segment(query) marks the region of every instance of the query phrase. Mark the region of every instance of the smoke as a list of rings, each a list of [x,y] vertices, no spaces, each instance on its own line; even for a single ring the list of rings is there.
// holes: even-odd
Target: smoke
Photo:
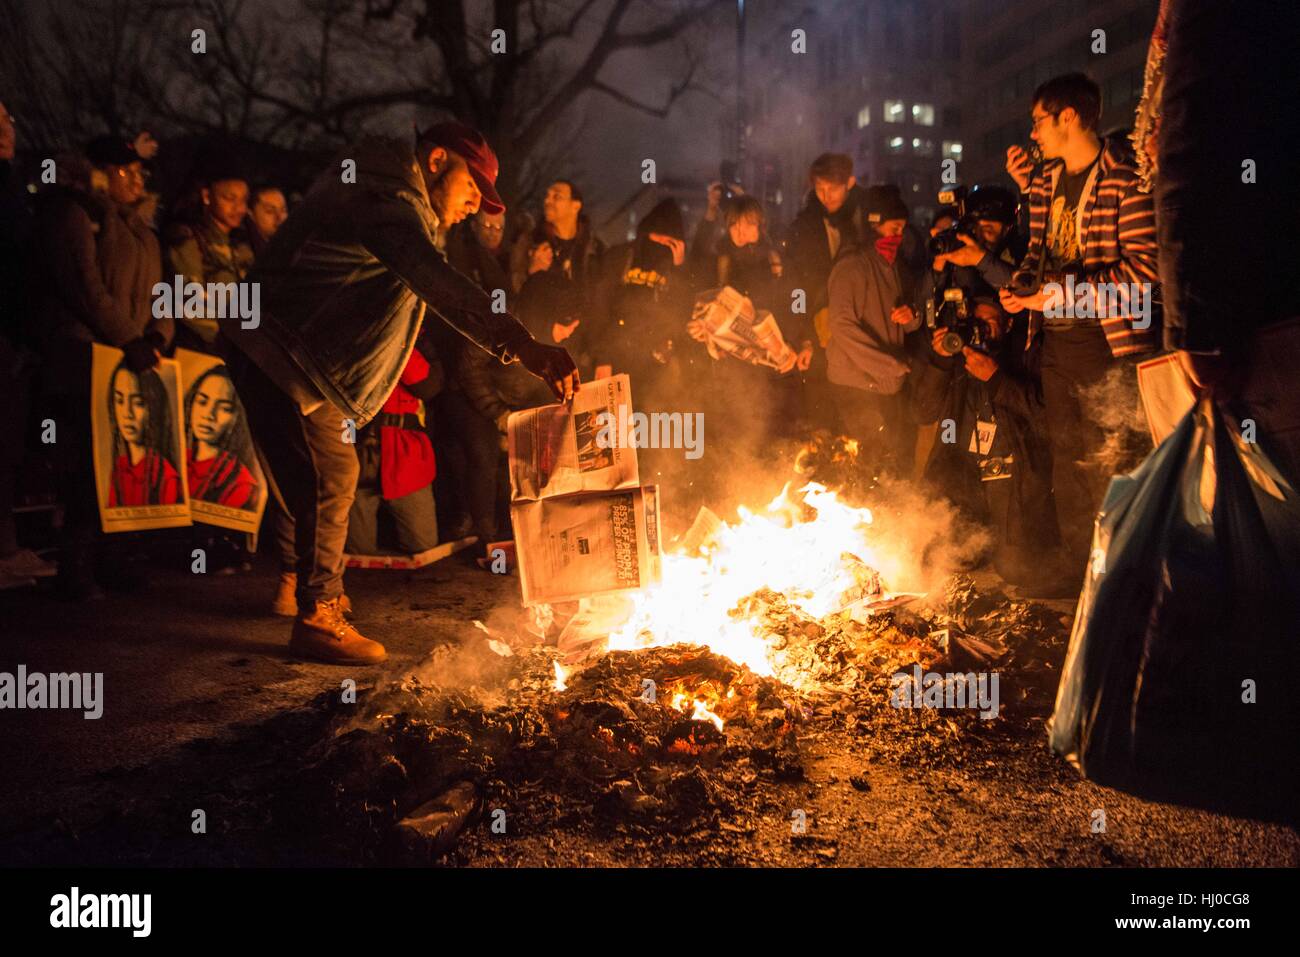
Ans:
[[[874,489],[865,502],[874,518],[868,536],[881,577],[891,590],[934,593],[956,572],[969,570],[980,564],[989,553],[993,544],[992,536],[986,529],[964,518],[951,503],[928,492],[921,483],[902,480],[885,480]]]
[[[1106,476],[1131,470],[1152,450],[1152,444],[1137,384],[1136,367],[1130,363],[1122,362],[1110,367],[1104,376],[1095,383],[1080,390],[1080,402],[1084,421],[1100,432],[1100,444],[1085,464],[1100,469]]]

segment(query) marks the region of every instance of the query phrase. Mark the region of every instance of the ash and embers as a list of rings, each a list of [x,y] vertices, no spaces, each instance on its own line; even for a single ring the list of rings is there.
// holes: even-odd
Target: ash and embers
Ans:
[[[744,831],[769,808],[771,785],[803,779],[807,749],[823,737],[867,738],[877,759],[913,769],[960,767],[978,775],[1010,740],[1042,735],[1042,721],[1050,709],[1068,632],[1062,615],[1042,605],[1010,599],[958,576],[931,602],[856,619],[848,613],[814,619],[769,590],[752,594],[743,613],[760,623],[771,644],[774,676],[765,676],[699,646],[683,644],[607,652],[557,680],[556,649],[540,643],[505,656],[476,640],[459,649],[440,648],[412,674],[376,688],[312,750],[276,802],[276,816],[294,828],[312,830],[353,861],[422,862],[444,860],[462,834],[468,844],[560,828],[592,828],[599,834],[678,834],[703,830]],[[982,719],[976,710],[892,707],[890,676],[916,665],[934,673],[996,672],[1001,678],[1001,711],[995,720]],[[778,676],[801,674],[798,690]]]

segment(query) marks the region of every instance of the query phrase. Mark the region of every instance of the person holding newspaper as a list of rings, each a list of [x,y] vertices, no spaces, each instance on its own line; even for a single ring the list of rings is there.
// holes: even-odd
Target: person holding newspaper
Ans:
[[[361,635],[345,618],[340,603],[347,518],[358,476],[356,432],[378,413],[397,384],[420,331],[426,308],[503,363],[518,361],[567,402],[579,387],[577,367],[565,349],[539,343],[512,314],[494,312],[489,295],[449,265],[436,242],[439,233],[483,208],[492,213],[505,209],[495,189],[498,160],[480,132],[456,122],[432,126],[411,142],[364,140],[322,175],[269,244],[248,279],[261,284],[261,315],[256,322],[227,321],[222,330],[231,347],[228,362],[277,492],[295,521],[298,611],[289,644],[293,654],[330,663],[369,664],[385,658],[384,646]]]

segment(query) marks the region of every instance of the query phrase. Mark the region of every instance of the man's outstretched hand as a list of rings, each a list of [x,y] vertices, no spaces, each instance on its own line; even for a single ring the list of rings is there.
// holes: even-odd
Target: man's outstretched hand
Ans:
[[[579,373],[573,360],[565,348],[547,345],[530,339],[519,348],[519,358],[524,367],[547,383],[558,399],[567,402],[572,400],[579,386]]]

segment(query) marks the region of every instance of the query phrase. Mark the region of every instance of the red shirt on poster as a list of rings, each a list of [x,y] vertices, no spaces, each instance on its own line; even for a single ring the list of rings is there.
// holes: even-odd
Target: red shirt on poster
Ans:
[[[150,449],[135,465],[131,464],[129,454],[123,454],[116,459],[111,480],[108,507],[129,507],[180,504],[181,496],[179,476],[174,466],[159,454]]]

